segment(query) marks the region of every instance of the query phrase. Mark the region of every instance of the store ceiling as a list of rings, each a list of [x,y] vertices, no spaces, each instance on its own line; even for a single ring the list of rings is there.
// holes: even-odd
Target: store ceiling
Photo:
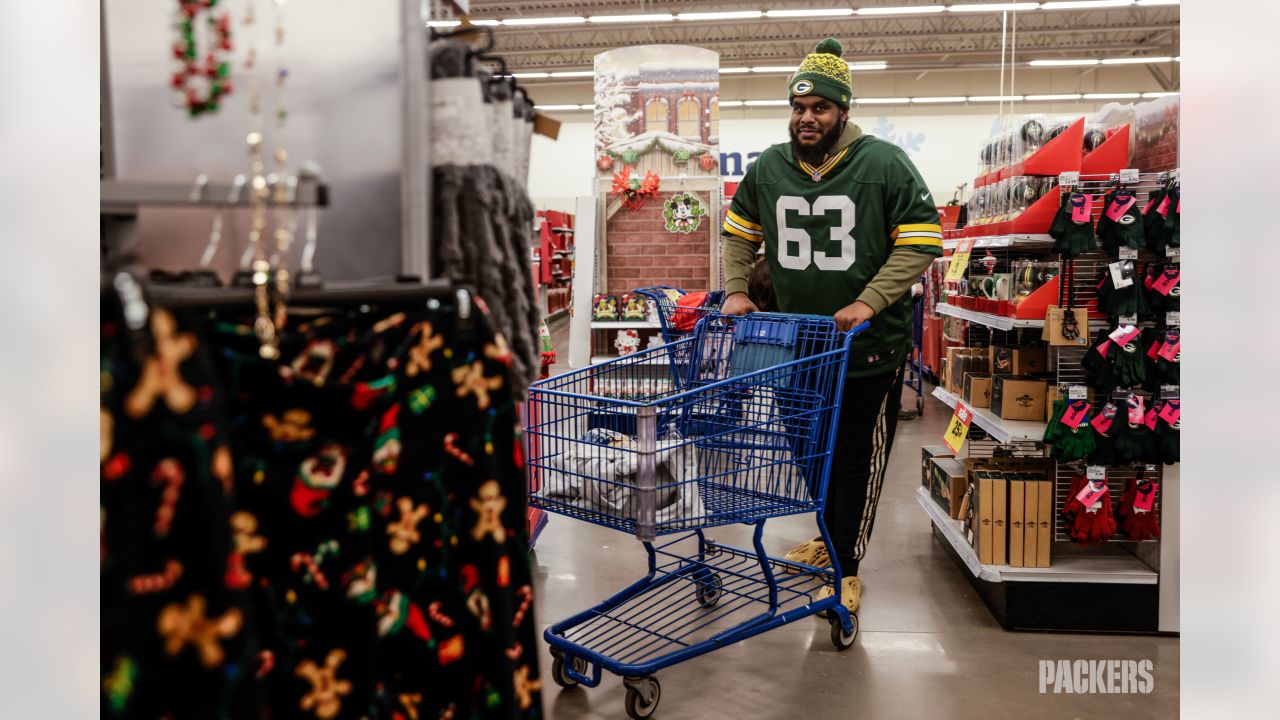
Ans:
[[[886,61],[886,73],[959,71],[1000,66],[1002,37],[1012,46],[1016,31],[1016,59],[1020,67],[1033,60],[1074,59],[1112,59],[1135,56],[1179,56],[1179,7],[1156,0],[1130,0],[1122,7],[1089,7],[1090,3],[1061,3],[1074,9],[1047,9],[1060,3],[1018,3],[1027,10],[1007,13],[980,8],[975,12],[948,10],[923,14],[870,14],[888,7],[939,8],[944,4],[915,0],[863,0],[859,3],[774,1],[751,4],[697,0],[471,0],[471,19],[485,20],[632,15],[816,9],[856,9],[856,14],[843,16],[692,20],[628,23],[580,22],[573,24],[501,25],[495,28],[496,48],[516,73],[546,73],[590,70],[596,53],[620,47],[649,44],[688,44],[718,50],[723,68],[794,65],[823,37],[835,36],[845,44],[847,61]],[[1177,88],[1177,67],[1167,62],[1147,68],[1161,89]],[[530,77],[525,82],[564,82],[564,77]],[[1008,4],[970,1],[964,6]]]

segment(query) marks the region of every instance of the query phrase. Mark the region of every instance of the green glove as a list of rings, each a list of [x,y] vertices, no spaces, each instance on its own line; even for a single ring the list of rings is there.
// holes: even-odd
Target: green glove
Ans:
[[[1046,427],[1045,433],[1043,437],[1043,443],[1050,444],[1056,443],[1062,432],[1069,429],[1061,424],[1061,419],[1066,409],[1068,402],[1065,398],[1061,398],[1053,402],[1051,417]]]
[[[1053,448],[1053,456],[1064,461],[1071,461],[1083,459],[1093,452],[1096,446],[1095,432],[1087,419],[1076,428],[1072,429],[1062,426],[1063,430]]]
[[[1075,209],[1089,207],[1092,203],[1092,197],[1078,192],[1069,195],[1064,194],[1058,213],[1051,225],[1049,233],[1054,239],[1053,250],[1073,258],[1096,248],[1092,218],[1079,224],[1072,219]]]
[[[1156,210],[1167,194],[1167,188],[1158,188],[1149,193],[1148,200],[1144,210],[1143,219],[1144,245],[1163,258],[1165,251],[1165,219]]]

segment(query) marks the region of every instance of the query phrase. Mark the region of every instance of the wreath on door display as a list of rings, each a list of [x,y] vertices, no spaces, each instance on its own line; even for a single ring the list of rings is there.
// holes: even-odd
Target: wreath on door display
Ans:
[[[610,195],[620,198],[623,205],[634,211],[642,207],[646,198],[657,194],[660,186],[660,178],[651,172],[646,172],[645,177],[641,179],[631,176],[633,168],[629,165],[625,165],[622,170],[614,175]]]
[[[691,192],[679,192],[670,197],[664,204],[664,215],[666,230],[674,233],[689,234],[699,229],[703,218],[707,215],[707,211],[698,197]]]

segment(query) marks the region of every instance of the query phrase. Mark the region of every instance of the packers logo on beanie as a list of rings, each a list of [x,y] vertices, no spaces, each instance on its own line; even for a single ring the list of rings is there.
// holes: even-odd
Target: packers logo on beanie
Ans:
[[[847,62],[842,58],[843,48],[840,42],[834,38],[826,38],[817,44],[813,53],[807,55],[789,82],[789,100],[794,100],[795,96],[815,95],[828,99],[847,110],[851,100],[851,76]]]

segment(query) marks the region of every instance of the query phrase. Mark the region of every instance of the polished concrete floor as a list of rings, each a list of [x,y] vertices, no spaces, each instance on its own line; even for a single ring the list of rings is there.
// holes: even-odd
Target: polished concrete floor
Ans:
[[[912,494],[919,483],[920,445],[939,443],[948,416],[943,405],[926,397],[924,417],[900,423],[868,555],[860,566],[864,589],[859,636],[851,649],[839,653],[832,646],[826,621],[807,618],[657,673],[663,693],[654,718],[742,719],[811,718],[925,719],[1016,718],[1027,720],[1114,718],[1163,720],[1178,717],[1179,640],[1172,637],[1007,632],[1001,628],[930,531],[929,522]],[[633,537],[565,517],[553,516],[538,542],[534,561],[538,595],[537,615],[543,628],[586,608],[645,574],[644,548]],[[1039,693],[1040,660],[1151,660],[1154,664],[1154,690],[1149,694],[1084,695]],[[606,673],[599,687],[562,690],[548,677],[552,661],[543,646],[544,709],[553,720],[626,718],[622,680]],[[779,554],[814,535],[812,515],[770,520],[766,527],[766,547]],[[710,533],[718,540],[744,544],[749,536],[738,526]],[[566,322],[552,328],[561,359],[567,357]]]

